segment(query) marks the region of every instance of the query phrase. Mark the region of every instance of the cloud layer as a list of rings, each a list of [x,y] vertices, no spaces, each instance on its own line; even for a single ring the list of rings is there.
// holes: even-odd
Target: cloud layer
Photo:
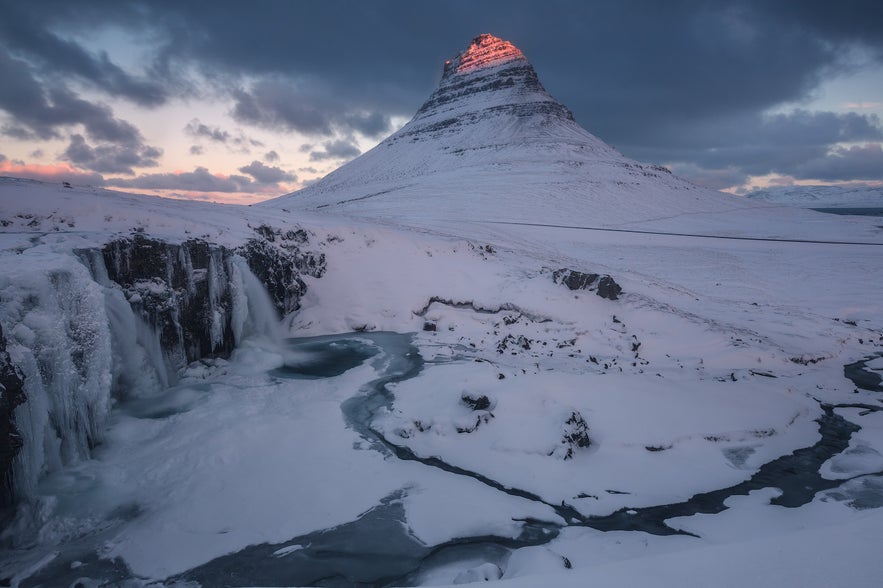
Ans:
[[[883,168],[875,168],[881,141],[881,120],[861,112],[874,106],[855,105],[854,113],[781,111],[781,105],[806,103],[823,79],[871,66],[883,67],[883,4],[873,0],[847,0],[837,3],[814,0],[724,0],[712,3],[696,0],[601,2],[550,0],[541,4],[527,0],[452,1],[430,5],[402,0],[388,2],[382,11],[372,4],[333,0],[321,3],[265,2],[247,4],[218,0],[209,11],[196,2],[94,0],[21,2],[0,0],[4,17],[0,23],[0,132],[15,140],[67,140],[64,161],[101,174],[130,174],[162,162],[161,148],[147,145],[136,125],[115,115],[115,105],[125,103],[155,110],[176,99],[219,101],[230,105],[231,129],[194,120],[184,131],[197,155],[218,144],[245,154],[258,145],[232,126],[306,135],[317,146],[308,150],[310,161],[345,160],[358,154],[356,136],[377,140],[391,131],[393,117],[410,117],[437,84],[443,62],[481,32],[491,32],[515,42],[534,64],[546,88],[573,111],[581,124],[631,157],[670,165],[713,186],[771,172],[811,179],[883,179]],[[83,31],[121,30],[145,57],[136,68],[122,65],[125,48],[94,49]],[[238,168],[248,182],[287,175],[268,152],[260,168],[253,163]]]

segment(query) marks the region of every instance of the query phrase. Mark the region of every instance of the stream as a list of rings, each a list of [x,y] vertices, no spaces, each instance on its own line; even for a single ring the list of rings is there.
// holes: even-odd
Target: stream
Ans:
[[[836,414],[834,406],[822,405],[823,414],[818,418],[820,441],[763,465],[751,478],[733,486],[695,495],[682,502],[635,509],[624,508],[606,516],[585,516],[570,504],[551,504],[532,492],[507,486],[481,474],[452,465],[434,457],[421,457],[407,447],[394,444],[372,427],[377,415],[394,404],[390,385],[420,375],[426,364],[409,333],[369,332],[287,340],[287,347],[295,359],[268,372],[273,378],[303,380],[335,377],[368,361],[379,375],[340,405],[346,426],[363,438],[369,450],[381,452],[389,459],[413,461],[449,474],[471,478],[496,491],[545,505],[568,523],[562,524],[531,520],[521,521],[521,532],[516,538],[485,535],[457,538],[438,545],[425,545],[409,532],[403,500],[408,490],[395,491],[351,522],[294,537],[282,543],[251,545],[165,580],[164,585],[203,586],[417,586],[435,570],[446,568],[495,570],[502,574],[512,550],[549,543],[567,526],[587,527],[601,531],[636,531],[658,535],[688,534],[665,523],[670,518],[723,512],[727,498],[774,486],[782,492],[771,503],[794,508],[811,502],[818,492],[840,487],[846,480],[825,480],[818,471],[824,462],[847,449],[851,436],[860,428]],[[103,538],[113,536],[113,527],[65,547],[64,553],[27,576],[21,586],[83,586],[117,585],[131,579],[141,585],[122,561],[101,559],[95,550]],[[163,419],[175,412],[166,406],[136,406],[126,409],[142,418]],[[867,382],[863,362],[847,366],[847,374],[870,386],[880,385],[873,377]],[[117,515],[123,520],[139,517],[138,509]]]
[[[818,471],[824,462],[847,449],[852,434],[861,428],[836,414],[833,406],[823,406],[823,415],[818,418],[820,441],[763,465],[751,478],[733,486],[695,495],[684,502],[634,509],[624,508],[606,516],[585,516],[569,504],[551,504],[529,491],[508,487],[477,472],[468,471],[433,457],[420,457],[408,448],[390,442],[372,426],[376,414],[391,407],[395,398],[388,385],[418,376],[425,364],[410,335],[387,332],[372,332],[290,342],[317,351],[323,343],[334,344],[325,356],[319,353],[314,363],[275,372],[278,377],[314,377],[318,366],[332,365],[337,361],[350,367],[370,357],[380,377],[366,384],[357,394],[342,403],[341,409],[347,424],[370,444],[371,448],[401,460],[413,461],[457,475],[470,477],[498,491],[549,506],[571,526],[581,526],[603,531],[638,531],[658,535],[688,534],[667,525],[665,521],[670,518],[723,512],[727,498],[774,486],[782,492],[771,504],[795,508],[811,502],[818,492],[839,487],[845,480],[825,480]],[[464,537],[434,546],[426,546],[408,533],[401,491],[386,498],[353,522],[293,538],[281,544],[250,546],[238,552],[218,558],[175,578],[213,586],[221,581],[230,585],[399,586],[417,585],[432,570],[458,561],[463,569],[489,563],[503,571],[512,549],[545,544],[557,537],[564,526],[541,521],[524,521],[519,538],[488,536]]]

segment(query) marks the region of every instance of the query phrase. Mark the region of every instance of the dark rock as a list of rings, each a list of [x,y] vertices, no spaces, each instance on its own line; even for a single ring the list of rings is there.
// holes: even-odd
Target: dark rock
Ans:
[[[298,246],[308,240],[308,234],[301,229],[285,231],[263,225],[255,229],[258,235],[236,251],[195,238],[178,244],[164,242],[136,232],[129,238],[109,242],[98,252],[101,262],[94,258],[94,250],[78,250],[78,255],[91,269],[97,281],[109,280],[122,288],[136,314],[157,331],[163,350],[175,366],[179,366],[204,357],[228,356],[236,344],[232,324],[233,293],[231,289],[232,259],[235,254],[241,254],[251,270],[267,289],[278,311],[283,314],[296,310],[306,289],[301,274],[320,277],[325,269],[325,256],[303,251]]]
[[[485,395],[475,395],[464,392],[461,396],[461,402],[474,411],[490,409],[491,404],[490,399]]]
[[[232,253],[228,249],[199,240],[189,240],[179,244],[167,243],[135,233],[130,239],[120,239],[105,245],[101,252],[108,279],[121,287],[126,294],[135,313],[158,332],[162,349],[177,364],[187,363],[203,357],[229,355],[235,344],[231,323],[232,313],[232,298],[229,261]],[[97,279],[100,269],[96,267],[87,250],[76,252],[88,263]]]
[[[298,245],[306,242],[308,235],[302,230],[283,232],[264,225],[255,229],[261,237],[251,239],[237,251],[246,259],[251,270],[267,289],[279,313],[283,316],[298,309],[300,300],[306,291],[306,285],[300,275],[320,277],[324,274],[326,263],[324,254],[317,254],[301,250]],[[281,244],[276,245],[276,235],[280,235]]]
[[[598,296],[611,300],[617,300],[620,293],[622,293],[622,289],[620,285],[615,282],[612,277],[606,275],[601,277],[598,284],[597,293]]]
[[[600,276],[593,273],[585,273],[567,269],[560,269],[553,272],[553,282],[565,285],[569,290],[588,290]]]
[[[15,408],[27,400],[23,390],[24,377],[18,368],[12,364],[11,358],[6,350],[6,340],[0,325],[0,508],[7,507],[13,503],[12,463],[23,445],[23,440],[15,424],[14,415]]]
[[[487,424],[494,416],[492,413],[484,411],[476,415],[474,424],[466,426],[456,427],[457,434],[466,434],[471,433],[478,429],[483,424]]]
[[[566,460],[573,458],[576,450],[580,448],[588,448],[591,444],[590,439],[588,434],[589,430],[586,422],[578,411],[572,411],[570,416],[565,422],[564,432],[561,443],[564,448],[563,459]]]
[[[571,290],[584,290],[593,291],[599,296],[611,300],[617,300],[623,289],[617,284],[613,278],[608,275],[601,275],[593,273],[586,273],[564,268],[557,270],[552,273],[554,283],[562,284]]]
[[[509,334],[500,341],[497,346],[497,351],[501,354],[511,347],[520,348],[524,350],[530,350],[533,341],[523,335],[514,336]]]
[[[429,322],[425,322],[423,326],[423,331],[432,332],[433,332],[437,331],[437,327],[435,323]]]

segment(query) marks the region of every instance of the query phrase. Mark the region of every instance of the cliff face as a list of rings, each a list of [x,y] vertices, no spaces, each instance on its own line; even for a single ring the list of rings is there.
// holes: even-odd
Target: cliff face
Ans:
[[[262,224],[254,230],[259,237],[248,240],[245,245],[238,249],[238,253],[244,257],[251,270],[267,290],[278,312],[283,316],[300,308],[300,299],[306,291],[306,285],[300,276],[307,275],[318,278],[324,273],[326,263],[324,254],[311,252],[304,249],[309,240],[309,235],[302,229],[285,231]]]
[[[23,389],[23,375],[12,363],[6,348],[7,342],[0,325],[0,508],[7,506],[11,503],[13,497],[12,490],[11,466],[14,459],[18,454],[23,444],[22,436],[15,425],[13,415],[15,408],[26,401]]]
[[[176,368],[202,357],[229,355],[240,337],[234,314],[235,297],[241,294],[239,269],[235,260],[240,256],[268,293],[277,314],[283,315],[298,309],[300,299],[307,289],[301,275],[321,277],[325,266],[324,255],[302,250],[309,238],[304,231],[283,231],[262,225],[256,231],[256,235],[239,248],[232,249],[193,239],[179,244],[167,243],[139,234],[106,244],[100,251],[82,250],[77,253],[89,266],[95,280],[105,285],[114,284],[122,289],[133,310],[158,333],[162,349]]]

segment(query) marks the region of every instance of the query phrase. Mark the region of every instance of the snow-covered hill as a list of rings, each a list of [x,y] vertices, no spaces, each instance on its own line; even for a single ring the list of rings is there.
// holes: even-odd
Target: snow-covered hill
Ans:
[[[584,130],[542,89],[530,65],[513,45],[485,35],[445,66],[442,84],[408,126],[313,187],[259,207],[214,205],[9,179],[0,180],[0,340],[0,433],[9,440],[15,423],[23,441],[11,478],[18,500],[0,521],[0,579],[13,586],[435,585],[502,579],[501,586],[639,585],[876,586],[883,571],[883,411],[879,402],[883,351],[883,233],[878,220],[801,211],[701,190],[659,169],[628,161]]]
[[[817,185],[799,186],[787,186],[771,187],[749,193],[745,197],[753,200],[776,204],[806,208],[874,208],[883,209],[883,187],[865,186],[833,186]]]

